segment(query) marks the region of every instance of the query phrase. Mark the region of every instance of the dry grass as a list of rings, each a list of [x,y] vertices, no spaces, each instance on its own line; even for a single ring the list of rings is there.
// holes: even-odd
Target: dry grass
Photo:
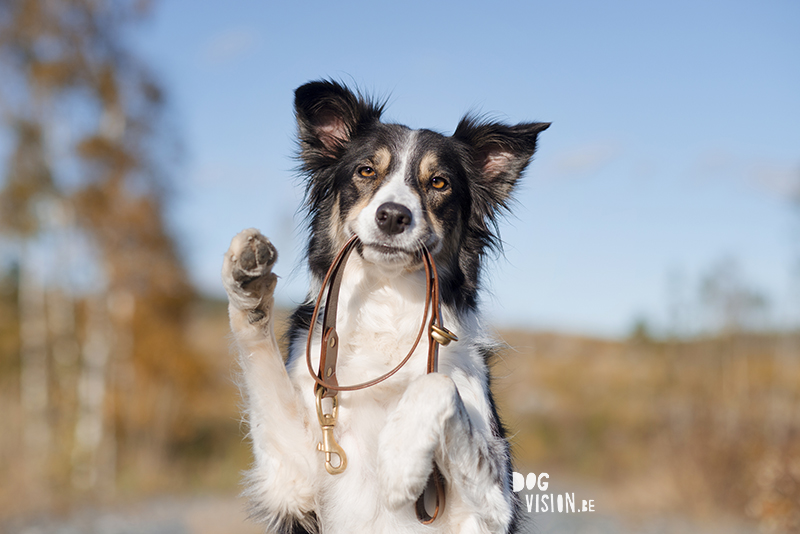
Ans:
[[[704,517],[727,515],[750,517],[772,532],[790,532],[800,527],[800,359],[798,339],[775,336],[743,336],[669,343],[608,341],[545,333],[507,332],[503,335],[512,348],[495,368],[496,375],[504,375],[500,401],[512,427],[516,429],[515,443],[520,465],[592,481],[602,489],[604,503],[627,515],[682,514]]]

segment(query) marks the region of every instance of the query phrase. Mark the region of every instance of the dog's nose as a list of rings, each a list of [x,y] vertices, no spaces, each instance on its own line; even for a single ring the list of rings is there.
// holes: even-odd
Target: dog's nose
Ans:
[[[376,221],[379,228],[385,233],[389,235],[394,235],[402,233],[412,223],[412,213],[406,206],[392,202],[388,202],[379,206],[376,213]]]

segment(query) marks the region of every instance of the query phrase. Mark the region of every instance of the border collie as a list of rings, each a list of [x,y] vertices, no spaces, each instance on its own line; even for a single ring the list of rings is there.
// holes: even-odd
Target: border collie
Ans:
[[[380,121],[384,105],[330,80],[303,84],[295,93],[301,171],[306,180],[306,206],[310,237],[307,248],[311,285],[308,300],[292,314],[288,331],[288,355],[284,362],[273,329],[276,249],[256,230],[248,229],[235,236],[225,256],[222,277],[228,295],[231,328],[240,353],[245,411],[255,462],[247,477],[247,491],[256,518],[280,533],[515,532],[520,529],[520,502],[511,487],[512,468],[508,442],[490,390],[489,362],[499,346],[486,331],[478,309],[481,266],[485,254],[500,245],[496,224],[519,178],[534,153],[538,134],[550,123],[523,123],[512,126],[468,116],[462,119],[452,136]],[[358,391],[340,392],[335,439],[347,456],[347,466],[341,474],[327,473],[315,397],[315,383],[305,363],[308,328],[315,328],[311,353],[314,366],[319,362],[321,316],[313,316],[314,303],[328,269],[340,249],[354,234],[360,241],[345,267],[338,303],[338,381],[352,385],[386,373],[407,355],[422,321],[426,282],[419,250],[425,245],[434,259],[439,275],[443,322],[460,338],[440,350],[438,372],[425,374],[426,342],[421,342],[406,365],[384,382]],[[447,503],[434,521],[423,525],[414,510],[436,468],[440,472]]]

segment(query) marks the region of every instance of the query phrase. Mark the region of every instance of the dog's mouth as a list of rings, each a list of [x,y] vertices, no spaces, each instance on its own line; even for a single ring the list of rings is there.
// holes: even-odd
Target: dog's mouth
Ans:
[[[426,247],[433,252],[432,247],[427,244],[419,243],[415,246],[411,247],[402,247],[380,242],[362,242],[360,251],[362,256],[369,261],[374,263],[395,264],[421,264],[422,260],[422,248]]]
[[[362,243],[361,254],[367,261],[377,264],[390,264],[399,265],[397,264],[407,265],[416,263],[420,261],[421,255],[418,249],[408,249],[381,243]]]
[[[395,255],[416,256],[419,254],[419,249],[410,250],[403,248],[381,243],[364,243],[363,246],[384,255],[395,256]]]
[[[353,227],[345,227],[346,233],[351,236],[355,234],[360,238],[356,249],[359,255],[369,263],[391,267],[412,268],[416,265],[422,265],[422,249],[426,248],[434,255],[441,247],[441,239],[433,231],[421,232],[419,236],[413,237],[405,235],[395,236],[389,236],[369,230],[362,232],[354,223]]]

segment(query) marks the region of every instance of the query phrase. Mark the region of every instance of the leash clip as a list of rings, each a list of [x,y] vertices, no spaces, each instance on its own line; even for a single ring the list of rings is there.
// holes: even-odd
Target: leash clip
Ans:
[[[317,450],[325,453],[325,467],[328,473],[334,475],[342,473],[346,469],[347,463],[347,458],[344,451],[335,440],[333,431],[338,417],[338,395],[331,396],[332,406],[330,414],[324,413],[322,403],[324,391],[323,386],[316,389],[316,405],[318,418],[322,433],[322,441],[317,444]],[[337,466],[333,466],[332,459],[333,454],[339,457],[339,462]]]
[[[438,326],[435,324],[430,324],[430,337],[434,339],[438,343],[443,346],[447,346],[451,341],[458,341],[458,337],[453,333],[446,328],[442,326]]]

